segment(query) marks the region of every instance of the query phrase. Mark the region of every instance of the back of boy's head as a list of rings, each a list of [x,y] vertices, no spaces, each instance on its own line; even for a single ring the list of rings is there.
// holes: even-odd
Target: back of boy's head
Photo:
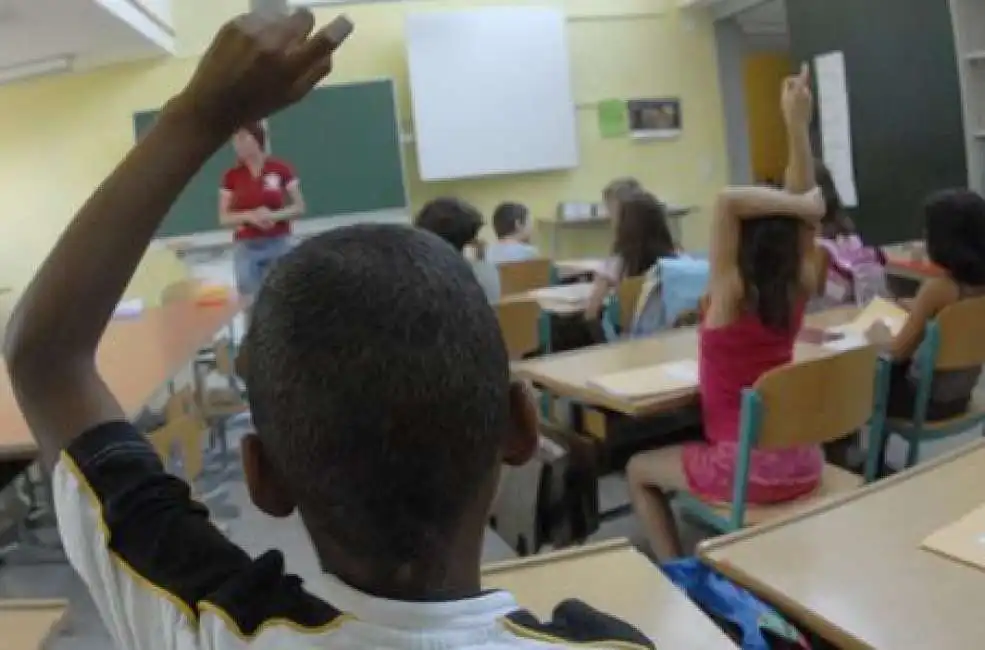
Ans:
[[[298,508],[317,547],[320,538],[384,575],[414,561],[424,561],[445,554],[461,523],[481,508],[484,516],[498,472],[501,440],[509,423],[509,363],[495,315],[466,261],[435,235],[398,225],[362,225],[337,229],[305,241],[273,268],[256,302],[247,339],[246,377],[254,424],[275,475]]]
[[[977,286],[985,285],[985,198],[973,191],[965,189],[949,189],[932,194],[926,201],[924,207],[927,252],[931,260],[945,269],[956,282]]]
[[[522,204],[510,202],[506,202],[498,205],[493,214],[493,227],[497,238],[502,239],[518,233],[525,226],[528,216],[528,209]]]
[[[415,226],[436,234],[461,252],[466,246],[475,241],[483,225],[482,214],[472,205],[461,199],[449,197],[443,197],[431,201],[424,205],[415,218]]]

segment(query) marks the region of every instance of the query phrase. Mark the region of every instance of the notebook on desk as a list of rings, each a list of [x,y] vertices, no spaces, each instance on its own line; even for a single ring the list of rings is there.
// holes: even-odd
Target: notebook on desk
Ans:
[[[852,322],[838,327],[828,329],[828,331],[846,334],[864,335],[876,322],[880,321],[887,326],[893,336],[897,335],[902,328],[908,316],[907,312],[900,306],[886,299],[875,297]]]
[[[694,360],[682,360],[680,361],[668,362],[600,376],[588,381],[589,386],[619,397],[630,399],[643,399],[667,393],[696,388],[699,383],[698,363]]]
[[[985,570],[985,504],[956,522],[938,530],[925,539],[921,546],[925,549],[934,552],[956,561],[964,563],[976,568]]]

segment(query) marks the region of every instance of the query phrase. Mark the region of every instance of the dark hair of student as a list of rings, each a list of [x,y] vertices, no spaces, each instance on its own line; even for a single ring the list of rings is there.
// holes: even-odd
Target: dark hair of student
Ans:
[[[623,273],[627,278],[643,274],[661,258],[676,256],[676,247],[668,225],[666,207],[650,193],[639,190],[620,201],[620,210],[612,253],[623,261]]]
[[[244,364],[254,425],[278,482],[295,502],[326,570],[341,571],[339,566],[326,565],[325,549],[346,562],[346,571],[365,572],[383,585],[420,579],[423,571],[442,573],[455,558],[448,557],[465,521],[480,534],[498,479],[502,441],[510,428],[510,365],[496,318],[467,261],[433,234],[405,226],[370,224],[339,228],[304,241],[272,269],[256,301],[246,341],[249,362]]]
[[[617,201],[621,201],[634,193],[642,190],[642,186],[637,179],[630,177],[623,177],[612,181],[603,189],[603,198],[607,201],[612,200]]]
[[[431,232],[437,235],[461,252],[468,245],[475,241],[483,225],[483,219],[481,213],[473,206],[467,202],[457,198],[446,197],[433,200],[424,205],[417,215],[414,223],[418,227]]]
[[[523,204],[511,202],[505,202],[498,205],[493,214],[492,223],[497,238],[501,239],[515,234],[526,224],[529,213],[528,208]]]
[[[841,199],[829,168],[821,160],[815,160],[815,180],[821,191],[825,204],[825,213],[820,223],[821,236],[827,239],[834,239],[839,236],[848,236],[856,233],[855,225],[847,213]]]
[[[741,224],[738,263],[746,309],[754,312],[765,327],[778,331],[787,331],[792,325],[792,316],[797,301],[803,299],[801,274],[803,221],[792,217],[777,216],[743,220]]]
[[[985,286],[985,198],[973,191],[965,189],[951,189],[934,193],[925,201],[924,208],[927,253],[933,262],[946,270],[955,281],[961,284],[975,286]]]

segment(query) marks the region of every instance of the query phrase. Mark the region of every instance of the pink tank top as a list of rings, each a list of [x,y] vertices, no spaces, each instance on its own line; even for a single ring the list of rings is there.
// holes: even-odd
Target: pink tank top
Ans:
[[[684,468],[692,491],[708,500],[726,502],[732,501],[740,422],[742,390],[753,385],[764,372],[792,361],[794,344],[802,323],[804,307],[802,302],[797,308],[789,331],[776,331],[765,327],[755,313],[747,313],[728,326],[712,329],[700,328],[700,387],[705,436],[709,442],[689,445],[684,449]],[[824,461],[821,449],[815,446],[781,450],[753,450],[747,496],[748,502],[764,504],[790,500],[810,492],[818,486]]]

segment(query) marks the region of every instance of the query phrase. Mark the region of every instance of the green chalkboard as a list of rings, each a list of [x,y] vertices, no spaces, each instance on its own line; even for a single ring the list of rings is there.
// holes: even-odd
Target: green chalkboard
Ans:
[[[226,145],[207,162],[181,195],[158,230],[158,237],[168,237],[194,234],[218,229],[218,200],[219,190],[223,175],[235,162],[235,156],[230,145]],[[140,137],[157,119],[158,111],[137,112],[133,118],[136,139]]]
[[[812,61],[816,55],[842,50],[845,57],[859,207],[853,215],[864,237],[877,244],[919,238],[922,230],[920,207],[925,196],[936,189],[967,186],[967,162],[953,26],[948,0],[786,0],[792,55],[799,61]]]
[[[407,203],[393,85],[390,80],[327,86],[318,89],[302,102],[272,117],[268,123],[273,153],[292,164],[298,172],[310,216],[330,216],[408,207]]]
[[[307,205],[306,219],[347,215],[408,207],[393,85],[389,80],[376,81],[325,86],[314,90],[305,100],[272,117],[268,123],[268,139],[272,154],[292,165],[298,174]],[[234,164],[234,155],[228,144],[208,162],[177,201],[158,232],[159,237],[185,236],[218,230],[218,193],[223,173]],[[158,111],[147,111],[133,115],[137,138],[153,123]]]

